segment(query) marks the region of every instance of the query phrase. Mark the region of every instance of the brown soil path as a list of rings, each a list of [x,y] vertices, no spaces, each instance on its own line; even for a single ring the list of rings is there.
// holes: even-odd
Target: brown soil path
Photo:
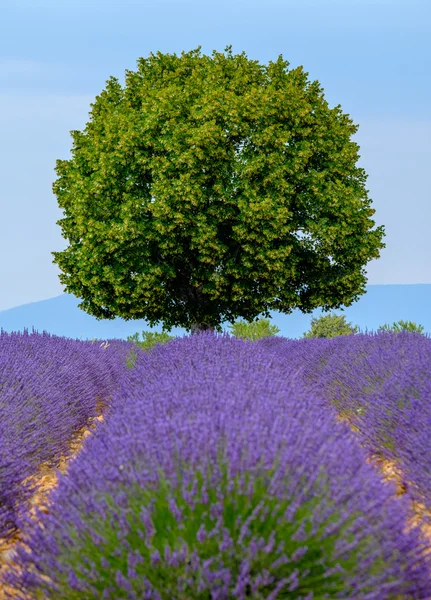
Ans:
[[[397,462],[384,459],[376,454],[368,458],[367,462],[372,464],[378,471],[381,474],[383,483],[392,482],[396,484],[396,497],[404,495],[407,490],[403,482],[402,471],[396,463]],[[427,554],[431,552],[431,525],[427,524],[426,520],[431,514],[426,508],[424,504],[419,502],[411,502],[411,516],[404,531],[408,531],[415,526],[419,526],[423,535],[425,540],[429,543],[429,549],[427,549]],[[352,424],[347,418],[338,416],[336,421],[340,422],[344,421],[348,423],[352,431],[359,432],[359,429]]]
[[[57,475],[54,469],[46,464],[42,464],[34,475],[27,480],[38,489],[30,500],[29,514],[33,519],[36,518],[36,507],[43,512],[49,512],[49,492],[57,485]],[[105,403],[98,397],[96,404],[97,417],[90,418],[88,425],[77,431],[70,440],[68,454],[60,459],[57,468],[62,474],[66,473],[68,465],[77,455],[81,449],[85,440],[97,426],[97,421],[104,421]],[[23,532],[19,532],[9,541],[0,538],[0,600],[5,600],[6,596],[6,590],[13,593],[13,589],[1,583],[2,576],[11,566],[15,565],[13,560],[15,553],[15,547],[20,543],[24,545],[23,540]],[[17,595],[16,599],[25,600],[22,595]]]

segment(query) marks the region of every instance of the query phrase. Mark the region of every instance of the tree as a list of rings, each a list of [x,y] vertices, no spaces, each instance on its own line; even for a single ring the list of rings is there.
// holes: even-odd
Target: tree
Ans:
[[[73,146],[71,159],[56,161],[57,178],[52,187],[65,216],[57,222],[70,245],[63,251],[52,253],[66,291],[83,300],[78,307],[99,319],[146,319],[152,327],[162,321],[167,332],[177,325],[193,332],[208,329],[222,331],[221,324],[242,317],[249,322],[261,315],[270,319],[269,309],[289,313],[298,308],[307,314],[319,306],[325,311],[354,303],[365,290],[364,266],[383,249],[384,226],[371,230],[375,223],[365,187],[366,171],[356,166],[359,146],[349,138],[359,129],[338,106],[330,110],[318,81],[309,82],[301,66],[290,70],[282,57],[264,67],[242,55],[232,55],[231,46],[211,56],[201,56],[200,47],[180,56],[159,53],[137,60],[137,71],[126,71],[124,87],[113,76],[91,106],[90,119],[83,131],[72,130]]]
[[[407,331],[414,332],[423,333],[424,327],[415,323],[411,321],[407,321],[399,320],[398,322],[394,322],[391,327],[387,324],[383,324],[385,325],[379,327],[377,331],[379,332],[381,331],[394,332],[398,333],[402,331]]]
[[[244,321],[238,321],[229,326],[233,335],[236,337],[253,341],[268,337],[272,337],[281,331],[279,329],[276,325],[271,325],[269,319],[259,319],[259,320],[248,323]]]
[[[139,333],[127,337],[127,341],[133,342],[139,347],[144,350],[147,351],[154,347],[157,344],[163,344],[175,338],[173,336],[169,336],[166,331],[162,331],[161,333],[144,331],[142,333],[142,341],[139,340]]]
[[[337,315],[328,315],[317,318],[313,318],[311,321],[311,330],[303,335],[303,338],[331,338],[339,336],[355,334],[359,331],[357,326],[352,327],[350,323],[346,323],[345,319],[346,319],[345,315]]]

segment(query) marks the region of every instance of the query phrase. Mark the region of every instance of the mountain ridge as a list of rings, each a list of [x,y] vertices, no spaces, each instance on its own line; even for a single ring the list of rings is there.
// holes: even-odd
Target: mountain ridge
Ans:
[[[26,304],[0,311],[0,328],[7,332],[27,330],[31,332],[33,328],[40,333],[46,331],[52,335],[73,338],[109,340],[110,339],[125,339],[136,332],[148,331],[162,332],[162,324],[152,327],[143,319],[126,321],[120,318],[99,321],[77,307],[81,300],[69,294],[63,293],[55,297]],[[431,284],[378,284],[366,286],[366,293],[351,306],[331,311],[331,314],[345,315],[347,322],[360,327],[361,331],[374,331],[385,323],[391,324],[400,320],[408,320],[424,327],[424,333],[431,332]],[[304,314],[296,308],[289,316],[277,311],[270,311],[272,324],[277,326],[281,330],[277,335],[294,339],[300,338],[311,326],[311,319],[327,314],[318,309],[309,314]],[[169,334],[175,336],[187,335],[186,329],[175,327]],[[226,321],[222,326],[224,330],[230,332]]]

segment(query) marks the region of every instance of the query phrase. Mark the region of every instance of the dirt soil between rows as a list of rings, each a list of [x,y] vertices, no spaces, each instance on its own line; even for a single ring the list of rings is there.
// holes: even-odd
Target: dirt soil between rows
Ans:
[[[29,505],[29,515],[36,520],[36,508],[45,513],[49,513],[49,493],[57,484],[58,479],[56,469],[62,474],[66,474],[69,463],[76,457],[80,451],[86,438],[93,432],[97,425],[97,422],[103,422],[105,406],[99,399],[96,406],[97,412],[97,416],[90,419],[87,425],[76,432],[71,439],[69,446],[69,450],[68,455],[61,458],[56,468],[41,464],[37,472],[28,480],[37,490],[30,500]],[[0,600],[4,600],[8,597],[5,592],[16,593],[15,600],[28,600],[22,594],[2,582],[2,577],[8,569],[17,565],[14,563],[15,549],[19,543],[28,549],[23,540],[23,532],[18,531],[12,539],[8,540],[0,539]]]

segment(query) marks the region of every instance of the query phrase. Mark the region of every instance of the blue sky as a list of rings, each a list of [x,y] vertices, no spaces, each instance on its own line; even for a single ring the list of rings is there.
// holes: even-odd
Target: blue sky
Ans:
[[[125,69],[135,70],[137,59],[158,51],[178,54],[201,46],[201,52],[208,55],[231,45],[235,54],[245,51],[249,58],[265,64],[282,54],[292,68],[302,64],[310,79],[319,81],[330,106],[340,105],[360,127],[354,138],[361,148],[359,164],[368,172],[367,188],[374,207],[376,225],[386,225],[386,246],[379,259],[368,263],[368,284],[396,284],[431,283],[431,204],[429,180],[431,152],[431,119],[428,112],[431,93],[431,3],[427,0],[228,0],[207,3],[200,0],[165,0],[115,3],[101,0],[0,0],[1,27],[0,42],[0,241],[0,310],[57,296],[64,291],[50,253],[68,246],[55,222],[63,215],[51,190],[56,159],[70,157],[71,129],[84,129],[91,103],[112,74],[123,81]]]

